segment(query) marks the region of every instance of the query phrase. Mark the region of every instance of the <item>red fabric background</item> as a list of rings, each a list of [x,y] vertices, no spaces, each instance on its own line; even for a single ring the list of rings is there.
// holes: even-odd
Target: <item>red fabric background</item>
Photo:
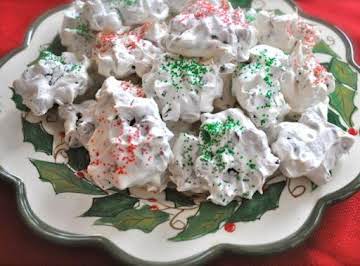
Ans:
[[[275,256],[257,257],[244,257],[228,253],[212,261],[211,265],[360,265],[360,192],[351,198],[328,209],[323,218],[321,225],[305,243],[299,247]],[[94,247],[67,247],[49,242],[34,234],[23,222],[17,210],[16,199],[12,186],[4,182],[0,182],[0,264],[27,265],[111,265],[116,263],[108,253]],[[32,21],[48,9],[70,1],[64,0],[0,0],[0,56],[4,55],[12,49],[20,45],[27,29]],[[297,0],[299,6],[309,14],[319,17],[338,26],[350,36],[355,45],[357,62],[360,62],[360,0]]]

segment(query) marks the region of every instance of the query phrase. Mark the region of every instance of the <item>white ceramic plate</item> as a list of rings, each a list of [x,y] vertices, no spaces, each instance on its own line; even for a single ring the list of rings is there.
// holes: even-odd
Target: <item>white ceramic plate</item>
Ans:
[[[282,251],[298,244],[307,237],[318,223],[325,208],[329,203],[342,199],[358,190],[360,186],[360,164],[356,162],[360,155],[360,138],[356,138],[356,142],[350,153],[341,160],[333,172],[333,179],[330,183],[316,188],[306,179],[287,181],[280,177],[272,181],[264,195],[239,207],[235,203],[225,207],[204,203],[198,206],[190,199],[170,190],[160,195],[151,195],[140,191],[120,192],[111,196],[106,195],[81,178],[81,172],[74,171],[85,158],[82,150],[73,150],[70,154],[64,153],[61,130],[50,115],[37,119],[19,111],[25,109],[9,88],[14,80],[25,70],[27,64],[37,58],[41,46],[51,43],[58,33],[65,6],[44,15],[36,22],[27,35],[24,46],[3,59],[0,70],[0,125],[0,172],[3,178],[16,183],[19,208],[31,227],[48,238],[56,241],[74,244],[85,242],[95,242],[106,246],[113,255],[129,262],[140,264],[185,264],[198,262],[215,255],[224,249],[231,249],[236,252],[251,254],[262,254]],[[357,92],[359,68],[354,64],[352,47],[347,37],[337,29],[315,19],[300,14],[321,31],[322,41],[315,51],[321,62],[336,76],[338,83],[337,91],[331,95],[331,109],[329,120],[346,130],[360,127],[360,113],[357,109],[360,103],[359,96]],[[295,11],[296,7],[292,2],[284,0],[258,1],[238,1],[238,3],[264,9],[278,9],[286,13]],[[67,157],[71,158],[69,164],[63,164]]]

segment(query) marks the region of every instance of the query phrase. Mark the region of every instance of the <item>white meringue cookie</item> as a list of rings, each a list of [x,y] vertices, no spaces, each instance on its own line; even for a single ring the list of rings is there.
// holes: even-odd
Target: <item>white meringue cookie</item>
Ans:
[[[74,99],[78,96],[84,94],[88,88],[89,78],[87,71],[89,64],[88,60],[85,58],[80,62],[73,53],[64,52],[61,56],[57,56],[46,50],[41,52],[38,62],[28,68],[22,75],[20,79],[14,81],[14,89],[16,93],[22,96],[24,104],[36,115],[39,116],[44,115],[55,104],[61,105],[73,103]]]
[[[291,67],[291,70],[287,71],[283,77],[281,82],[282,92],[293,113],[301,114],[308,108],[318,104],[327,100],[329,94],[335,90],[335,77],[330,73],[319,63],[317,61],[314,55],[303,46],[301,41],[299,41],[293,51],[289,58]]]
[[[202,117],[202,124],[199,139],[201,149],[200,154],[196,161],[195,166],[196,174],[208,182],[209,190],[210,194],[209,198],[215,203],[221,205],[226,205],[232,201],[235,197],[242,197],[250,199],[256,191],[262,192],[262,186],[264,185],[266,178],[272,175],[278,167],[278,158],[273,155],[269,147],[266,135],[263,131],[257,129],[248,117],[246,117],[240,109],[230,109],[216,114],[204,114]]]
[[[61,43],[71,52],[75,53],[81,59],[84,55],[91,59],[92,54],[92,50],[95,44],[95,32],[92,31],[87,21],[82,20],[80,16],[82,9],[84,5],[83,1],[75,1],[71,7],[65,11],[64,16],[62,27],[60,34]]]
[[[255,24],[254,24],[257,30],[257,36],[259,43],[268,45],[273,46],[282,50],[288,53],[292,51],[297,41],[300,40],[307,46],[311,49],[319,40],[319,34],[317,30],[312,26],[308,24],[301,18],[295,13],[293,14],[280,15],[278,16],[271,12],[265,11],[260,11],[256,16]]]
[[[298,122],[283,122],[279,124],[272,130],[271,137],[275,141],[271,146],[273,153],[280,158],[280,169],[284,175],[290,178],[295,178],[304,176],[308,177],[311,181],[318,185],[323,184],[331,180],[331,170],[335,168],[336,163],[342,155],[348,152],[354,143],[354,138],[334,125],[327,122],[327,103],[320,103],[319,105],[307,109]]]
[[[145,39],[145,35],[150,27],[150,24],[144,24],[144,25],[131,31],[122,34],[112,33],[99,33],[97,37],[97,43],[96,48],[94,51],[94,57],[98,65],[98,69],[99,73],[107,77],[112,76],[119,78],[124,78],[135,73],[141,77],[146,73],[149,72],[156,57],[161,54],[161,50],[151,42]]]
[[[96,105],[96,101],[92,100],[82,102],[81,104],[73,104],[60,106],[58,111],[60,118],[64,119],[65,137],[65,141],[70,147],[74,148],[83,146],[87,147],[88,142],[94,131],[96,126],[95,111]]]
[[[248,60],[249,54],[249,49],[256,44],[256,32],[255,28],[247,23],[245,17],[244,12],[240,9],[233,9],[227,1],[221,1],[221,5],[217,5],[205,0],[198,0],[191,5],[187,6],[180,14],[171,19],[169,26],[169,34],[163,38],[162,42],[164,47],[169,51],[173,53],[189,57],[193,57],[210,58],[215,57],[220,63],[227,63],[234,59],[240,61],[244,61]]]
[[[172,158],[172,153],[169,142],[173,135],[167,128],[165,124],[160,118],[158,108],[156,104],[153,100],[134,96],[130,91],[137,91],[128,88],[130,82],[118,81],[123,88],[112,85],[116,82],[111,81],[106,82],[97,95],[97,106],[96,115],[98,125],[88,144],[91,161],[87,170],[89,179],[102,188],[107,189],[111,187],[115,187],[121,190],[131,187],[141,186],[155,192],[160,191],[166,187],[167,180],[164,174],[167,168],[169,162]]]
[[[222,80],[219,75],[217,67],[211,64],[207,65],[200,63],[198,59],[181,57],[168,54],[164,54],[155,62],[151,71],[147,74],[143,76],[143,87],[146,93],[149,97],[153,97],[160,107],[162,118],[166,121],[176,121],[180,120],[191,123],[199,120],[201,112],[211,112],[213,109],[213,101],[222,95],[222,89],[223,85]]]
[[[235,72],[233,80],[233,95],[235,95],[240,105],[247,113],[257,127],[265,129],[283,120],[284,116],[288,113],[290,109],[286,102],[281,92],[280,81],[284,72],[287,68],[288,58],[281,50],[265,45],[258,45],[251,49],[251,60],[250,64],[245,66],[239,65],[239,69]]]

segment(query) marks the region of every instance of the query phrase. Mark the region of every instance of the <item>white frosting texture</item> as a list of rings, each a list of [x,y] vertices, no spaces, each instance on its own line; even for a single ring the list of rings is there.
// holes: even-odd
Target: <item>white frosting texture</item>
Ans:
[[[290,69],[286,72],[282,78],[282,92],[293,113],[303,113],[306,109],[310,107],[326,101],[328,97],[328,94],[332,93],[335,89],[335,77],[330,73],[319,63],[317,61],[314,55],[304,47],[301,41],[299,41],[289,58],[290,62]]]
[[[170,52],[189,57],[193,57],[210,58],[215,57],[218,61],[227,63],[233,60],[246,61],[249,56],[249,49],[256,44],[256,32],[255,28],[247,23],[244,13],[241,9],[233,9],[227,1],[221,1],[221,5],[217,5],[205,0],[199,0],[188,6],[179,14],[170,20],[169,27],[169,34],[163,38],[163,45]]]
[[[70,147],[74,148],[83,146],[87,147],[88,142],[92,135],[94,131],[96,126],[95,111],[96,105],[96,101],[92,100],[82,102],[81,104],[73,104],[60,106],[58,111],[60,118],[64,120],[65,136],[65,141]]]
[[[288,113],[290,109],[281,92],[281,79],[284,72],[287,68],[288,58],[281,50],[267,45],[258,45],[251,49],[251,57],[250,64],[246,65],[240,64],[234,75],[233,82],[233,95],[235,95],[240,105],[247,113],[256,126],[264,129],[276,124],[283,120],[284,116]]]
[[[119,78],[125,78],[132,74],[136,74],[141,77],[146,73],[149,72],[156,57],[161,54],[161,49],[157,47],[150,41],[145,39],[146,35],[150,28],[155,28],[148,24],[144,24],[144,25],[133,30],[121,34],[113,33],[99,33],[97,37],[97,43],[96,48],[94,51],[94,57],[97,63],[99,73],[107,77],[112,76]],[[155,29],[150,33],[150,37],[156,39],[156,34],[161,34]]]
[[[280,49],[286,52],[291,52],[293,49],[297,41],[300,40],[304,43],[303,44],[311,48],[319,41],[319,34],[317,30],[312,26],[307,23],[295,13],[293,14],[280,15],[276,15],[272,12],[264,11],[260,11],[256,16],[254,24],[257,30],[257,36],[259,43],[269,45]]]
[[[218,71],[218,67],[213,64],[209,64],[201,63],[197,58],[188,58],[168,54],[164,54],[155,62],[151,71],[147,74],[143,76],[143,86],[146,93],[149,97],[153,97],[159,105],[163,121],[176,121],[180,120],[191,123],[200,119],[200,114],[204,112],[213,112],[213,101],[222,95],[223,89],[223,83]]]
[[[172,158],[172,153],[169,142],[173,135],[167,128],[165,124],[160,118],[158,109],[155,102],[151,99],[134,96],[140,88],[133,85],[128,82],[117,81],[117,87],[113,78],[109,78],[97,94],[97,105],[96,116],[98,125],[88,144],[91,161],[87,171],[89,179],[102,188],[106,189],[111,187],[115,187],[122,190],[131,187],[137,186],[146,187],[148,190],[156,192],[161,190],[166,187],[167,180],[164,174],[167,168],[169,162]]]
[[[190,135],[184,134],[179,137],[174,147],[174,160],[170,167],[172,175],[171,179],[177,184],[180,191],[187,191],[200,192],[208,189],[210,194],[209,199],[217,204],[226,205],[237,197],[243,197],[251,199],[253,194],[257,191],[262,192],[262,187],[266,179],[275,172],[279,165],[279,159],[272,154],[268,144],[267,138],[264,132],[256,128],[249,118],[245,116],[240,109],[233,108],[216,114],[204,114],[202,117],[202,124],[200,130],[199,138]]]
[[[36,115],[39,116],[46,114],[48,110],[56,104],[61,105],[74,103],[73,102],[76,97],[85,93],[88,87],[89,81],[89,77],[87,73],[88,62],[86,58],[81,61],[79,61],[73,53],[64,52],[61,56],[57,56],[48,51],[45,50],[41,52],[39,60],[26,69],[20,78],[13,83],[15,92],[22,96],[24,104]]]
[[[311,181],[318,185],[323,184],[331,180],[331,171],[340,157],[344,154],[348,152],[354,143],[354,138],[334,125],[327,122],[327,103],[322,103],[306,110],[298,122],[283,122],[277,125],[272,131],[271,138],[275,140],[271,147],[274,154],[280,158],[280,170],[286,177],[293,178],[304,176],[308,177]]]

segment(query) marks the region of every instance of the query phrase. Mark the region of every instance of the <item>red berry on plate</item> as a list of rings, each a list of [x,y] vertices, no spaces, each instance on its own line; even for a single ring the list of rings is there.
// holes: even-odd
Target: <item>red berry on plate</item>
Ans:
[[[235,231],[236,230],[236,226],[235,223],[226,223],[224,227],[225,231],[231,233]]]
[[[83,171],[79,171],[75,173],[75,175],[81,178],[84,178],[85,176],[84,172]]]
[[[354,136],[358,135],[358,133],[359,133],[357,129],[353,128],[349,128],[348,131],[348,133]]]
[[[159,209],[157,205],[151,205],[150,208],[151,211],[158,211]]]

